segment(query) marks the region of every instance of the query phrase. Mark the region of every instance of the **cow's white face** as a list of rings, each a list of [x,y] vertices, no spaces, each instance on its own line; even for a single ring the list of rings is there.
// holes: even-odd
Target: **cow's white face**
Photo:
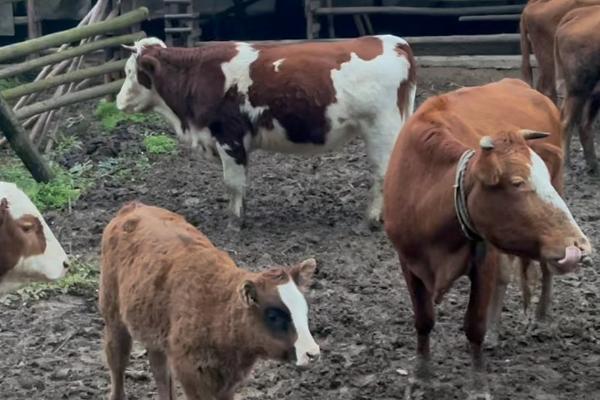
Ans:
[[[144,47],[157,45],[163,47],[167,47],[160,39],[152,37],[139,40],[132,46],[123,46],[132,51],[132,53],[126,63],[125,68],[126,77],[122,87],[116,98],[116,104],[118,109],[125,112],[143,112],[148,111],[158,104],[160,98],[153,85],[149,88],[141,84],[138,78],[138,69],[137,60]]]
[[[61,278],[66,274],[69,262],[67,255],[62,247],[50,229],[39,211],[27,196],[15,185],[11,183],[0,182],[0,197],[8,200],[8,212],[25,243],[25,247],[29,249],[40,249],[27,254],[17,254],[16,264],[9,271],[0,284],[0,292],[4,292],[28,282],[39,280],[55,280]],[[6,238],[10,244],[11,238]]]

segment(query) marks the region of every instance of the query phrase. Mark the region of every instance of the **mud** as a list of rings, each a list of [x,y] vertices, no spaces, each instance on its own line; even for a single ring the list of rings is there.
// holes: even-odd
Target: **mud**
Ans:
[[[239,265],[256,270],[271,263],[290,263],[314,256],[320,266],[310,296],[312,330],[323,351],[322,359],[309,370],[299,371],[292,366],[261,362],[240,393],[247,399],[468,399],[470,394],[469,357],[461,326],[468,296],[468,281],[462,278],[437,309],[438,320],[432,338],[434,377],[428,386],[411,380],[415,349],[415,339],[410,302],[396,257],[383,232],[368,230],[362,217],[368,200],[369,174],[363,143],[353,142],[337,153],[311,157],[256,153],[252,155],[247,207],[247,225],[238,236],[226,230],[226,200],[219,165],[208,163],[184,149],[175,157],[150,157],[150,167],[122,179],[108,174],[67,211],[50,213],[63,243],[78,257],[97,259],[101,230],[123,202],[136,199],[181,213],[210,237],[216,245],[228,250]],[[489,388],[494,399],[585,400],[600,399],[600,278],[598,274],[599,256],[593,255],[594,266],[555,280],[554,322],[549,326],[531,329],[524,322],[517,285],[511,285],[503,313],[503,329],[499,346],[486,352]],[[62,295],[31,303],[0,305],[0,399],[100,399],[109,395],[109,379],[101,351],[102,322],[97,312],[96,293],[85,293],[80,296]],[[88,112],[85,119],[73,128],[83,141],[83,149],[64,155],[60,161],[68,166],[90,159],[98,162],[115,156],[128,157],[133,164],[143,149],[141,136],[145,127],[122,124],[112,136],[105,136]],[[575,144],[574,168],[567,173],[567,203],[596,248],[600,248],[600,181],[586,176],[579,144]],[[483,84],[518,72],[510,71],[433,68],[420,70],[418,100],[465,85]],[[128,399],[151,399],[157,397],[143,350],[135,347],[127,375]]]

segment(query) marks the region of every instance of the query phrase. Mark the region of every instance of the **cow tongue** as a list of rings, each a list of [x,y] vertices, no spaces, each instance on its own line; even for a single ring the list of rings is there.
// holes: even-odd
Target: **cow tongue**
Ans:
[[[577,246],[571,245],[565,249],[565,257],[557,262],[560,264],[567,267],[574,267],[581,260],[582,254],[581,250]]]

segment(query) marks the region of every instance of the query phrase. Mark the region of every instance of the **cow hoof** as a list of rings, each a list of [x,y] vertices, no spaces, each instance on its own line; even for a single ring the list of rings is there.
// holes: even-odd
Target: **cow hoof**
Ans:
[[[499,338],[499,334],[498,331],[493,330],[487,332],[484,343],[485,347],[489,349],[493,349],[498,347],[500,342]]]
[[[427,359],[419,357],[416,362],[414,373],[414,377],[417,381],[422,382],[429,382],[433,379],[433,374],[431,368],[430,361]]]

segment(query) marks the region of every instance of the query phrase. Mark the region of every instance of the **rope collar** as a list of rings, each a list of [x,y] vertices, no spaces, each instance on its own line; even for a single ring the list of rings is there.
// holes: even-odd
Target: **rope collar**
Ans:
[[[467,168],[469,161],[475,155],[475,150],[469,149],[462,154],[458,162],[454,187],[454,204],[455,210],[461,229],[466,237],[471,241],[476,242],[481,241],[482,237],[477,232],[474,228],[468,211],[466,195],[464,187],[464,181]]]

